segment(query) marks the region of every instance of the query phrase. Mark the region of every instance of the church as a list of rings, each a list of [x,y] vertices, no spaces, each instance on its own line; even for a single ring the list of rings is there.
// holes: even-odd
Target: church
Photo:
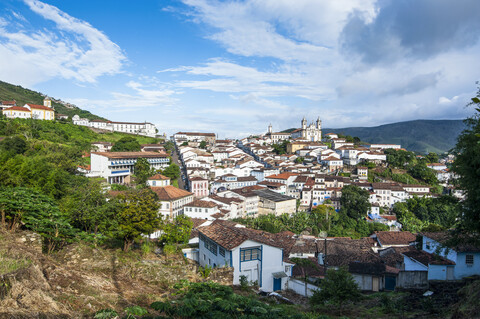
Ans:
[[[271,123],[268,128],[267,136],[271,137],[276,143],[278,140],[293,139],[297,139],[314,142],[318,142],[322,140],[321,125],[321,121],[319,117],[317,118],[316,123],[312,123],[307,126],[307,121],[304,116],[301,122],[301,128],[295,130],[290,133],[273,133]]]

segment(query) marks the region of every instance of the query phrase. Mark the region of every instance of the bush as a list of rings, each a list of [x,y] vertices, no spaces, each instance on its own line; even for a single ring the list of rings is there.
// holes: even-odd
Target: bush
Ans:
[[[200,273],[203,278],[208,278],[212,270],[212,267],[211,267],[207,265],[204,267],[200,267],[199,270]]]
[[[176,245],[170,244],[166,244],[163,248],[163,252],[166,256],[170,256],[175,254],[176,252],[177,254],[177,249]]]
[[[313,305],[324,304],[328,303],[336,305],[341,308],[345,302],[354,301],[358,301],[361,297],[360,291],[352,275],[345,268],[341,268],[336,270],[331,269],[327,271],[326,278],[320,282],[320,290],[316,290],[310,300]]]

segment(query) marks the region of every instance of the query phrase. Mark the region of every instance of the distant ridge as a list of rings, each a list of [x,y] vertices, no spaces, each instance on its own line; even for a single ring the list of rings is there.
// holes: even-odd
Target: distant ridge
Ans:
[[[0,81],[0,100],[7,101],[15,100],[18,106],[22,106],[28,103],[43,105],[43,101],[46,95],[38,92],[15,85],[6,82]],[[83,110],[72,104],[61,101],[50,97],[52,100],[52,105],[54,106],[56,114],[63,114],[68,115],[71,120],[72,115],[78,114],[82,118],[87,118],[91,120],[99,119],[106,120],[106,119],[88,112],[90,111]]]
[[[409,121],[394,123],[372,127],[360,127],[338,128],[333,129],[329,128],[322,129],[323,134],[330,133],[337,133],[358,137],[363,141],[371,143],[390,143],[401,144],[403,148],[412,151],[423,153],[433,152],[440,153],[448,152],[455,146],[459,134],[464,130],[465,126],[462,120],[414,120]]]

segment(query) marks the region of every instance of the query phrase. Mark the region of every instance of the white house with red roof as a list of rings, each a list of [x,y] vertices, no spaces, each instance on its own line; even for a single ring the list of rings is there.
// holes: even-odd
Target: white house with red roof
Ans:
[[[42,120],[55,120],[55,112],[51,105],[51,100],[47,98],[44,101],[44,105],[40,105],[29,103],[26,104],[22,107],[16,105],[9,107],[3,109],[2,113],[8,118],[30,118]]]
[[[156,174],[156,175],[150,177],[147,181],[147,185],[157,187],[161,187],[170,185],[170,178],[160,174]]]
[[[216,220],[208,224],[204,224],[197,228],[199,233],[199,262],[202,267],[208,266],[213,267],[233,267],[233,284],[239,285],[241,276],[245,276],[248,282],[257,283],[260,290],[269,292],[287,289],[288,279],[291,275],[293,263],[288,261],[289,252],[294,240],[290,237],[283,234],[273,234],[266,232],[247,228],[242,225],[227,221]]]

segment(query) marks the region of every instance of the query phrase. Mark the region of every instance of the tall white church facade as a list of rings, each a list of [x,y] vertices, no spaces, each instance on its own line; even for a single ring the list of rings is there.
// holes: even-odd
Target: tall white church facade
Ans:
[[[311,124],[307,125],[307,121],[304,116],[301,122],[301,128],[297,129],[290,133],[274,133],[272,130],[272,125],[270,124],[268,128],[267,136],[270,136],[273,140],[294,139],[300,139],[308,141],[316,142],[321,141],[322,137],[321,126],[321,121],[319,117],[317,118],[316,122]]]

